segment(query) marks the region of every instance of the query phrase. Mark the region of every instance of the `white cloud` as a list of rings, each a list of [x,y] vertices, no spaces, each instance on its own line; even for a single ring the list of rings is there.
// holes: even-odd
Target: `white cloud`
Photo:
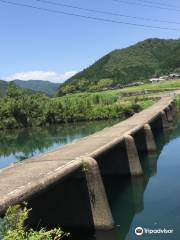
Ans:
[[[24,80],[45,80],[53,82],[63,82],[77,73],[77,71],[73,70],[74,71],[69,71],[62,74],[52,71],[37,71],[21,72],[15,73],[8,76],[4,78],[5,80],[9,81],[17,79]]]

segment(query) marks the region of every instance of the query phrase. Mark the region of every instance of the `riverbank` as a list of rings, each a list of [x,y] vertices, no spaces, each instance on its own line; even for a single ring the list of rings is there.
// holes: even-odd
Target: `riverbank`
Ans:
[[[0,99],[0,130],[6,129],[27,128],[38,126],[51,126],[57,124],[77,122],[83,122],[98,120],[125,119],[152,105],[159,98],[163,95],[176,90],[180,88],[180,80],[174,81],[166,81],[162,83],[154,84],[150,84],[122,89],[110,90],[99,92],[90,92],[71,94],[62,97],[50,98],[43,94],[32,94],[28,95],[27,92],[14,86],[9,86],[6,97]],[[180,105],[180,101],[177,97],[177,104]]]
[[[42,94],[33,94],[29,95],[21,89],[19,89],[15,86],[10,86],[7,93],[6,97],[0,99],[0,130],[4,129],[27,128],[35,126],[46,126],[64,123],[98,120],[119,119],[124,119],[131,116],[135,113],[139,112],[149,106],[153,104],[153,100],[147,100],[143,102],[138,100],[138,98],[131,100],[119,101],[119,95],[115,93],[101,92],[103,93],[87,93],[70,95],[63,97],[54,98],[50,98]]]

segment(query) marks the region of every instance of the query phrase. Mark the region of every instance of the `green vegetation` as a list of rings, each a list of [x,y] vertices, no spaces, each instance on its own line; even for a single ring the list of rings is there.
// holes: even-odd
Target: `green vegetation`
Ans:
[[[154,76],[158,76],[162,74],[167,74],[173,71],[180,71],[180,40],[148,39],[144,41],[136,44],[127,48],[113,51],[108,54],[96,62],[91,66],[79,73],[74,76],[61,85],[58,92],[59,96],[64,95],[70,93],[86,91],[96,91],[103,90],[107,88],[117,86],[117,84],[125,84],[133,82],[141,81],[146,82],[149,78]]]
[[[43,117],[44,117],[42,113],[48,101],[49,100],[47,96],[40,94],[33,94],[29,95],[26,91],[22,89],[17,87],[12,83],[10,83],[7,92],[7,94],[4,98],[0,98],[0,129],[8,129],[26,127],[36,125],[41,125],[43,121]]]
[[[154,91],[160,91],[178,89],[180,88],[180,79],[175,81],[166,81],[162,83],[154,84],[149,84],[123,89],[111,90],[93,93],[84,93],[70,94],[66,96],[54,98],[49,98],[47,95],[38,93],[34,94],[27,92],[27,90],[20,88],[11,83],[9,85],[6,96],[0,99],[0,129],[6,129],[23,128],[37,126],[48,126],[54,124],[70,122],[98,120],[117,119],[124,119],[145,108],[153,104],[153,101],[148,99],[147,97],[155,96],[155,93],[141,95],[137,97],[135,96],[124,97],[124,93],[138,92],[142,90],[142,93],[147,90]]]
[[[56,83],[52,83],[47,81],[35,80],[24,81],[20,80],[15,80],[11,82],[9,82],[14,84],[18,87],[20,88],[27,89],[25,90],[27,94],[40,93],[44,93],[51,97],[56,95],[56,93],[60,84]],[[8,87],[8,82],[1,80],[0,81],[0,97],[2,97],[6,96]]]
[[[111,119],[127,117],[131,116],[135,112],[141,111],[141,107],[138,103],[132,102],[121,103],[117,102],[118,98],[111,94],[101,94],[99,93],[95,94],[91,94],[87,93],[82,95],[74,95],[62,98],[58,98],[51,102],[55,108],[53,108],[56,113],[54,116],[55,122],[59,122],[59,120],[65,122],[79,121],[96,120]],[[50,118],[52,119],[53,114]]]
[[[82,121],[95,120],[103,120],[110,119],[123,118],[128,117],[141,110],[146,106],[152,105],[152,101],[147,101],[146,104],[141,101],[139,103],[137,98],[136,101],[119,101],[119,95],[115,92],[90,93],[78,94],[71,95],[57,98],[50,98],[45,95],[41,94],[34,94],[28,95],[24,90],[17,87],[11,83],[8,88],[6,97],[0,99],[0,129],[8,129],[29,127],[36,126],[45,126],[53,124],[57,124],[61,123]]]
[[[5,81],[1,80],[0,81],[0,97],[2,97],[6,96],[8,88],[8,85],[14,83],[13,81],[9,83]],[[37,91],[34,91],[30,89],[27,88],[25,89],[24,90],[25,93],[30,95],[36,92]],[[21,90],[21,87],[17,87],[20,88]]]
[[[41,228],[39,231],[31,229],[28,229],[25,225],[25,223],[28,218],[28,217],[30,210],[25,206],[22,210],[20,205],[17,205],[9,207],[4,218],[1,223],[0,228],[0,239],[7,240],[61,240],[64,236],[68,236],[68,234],[66,234],[59,228],[47,231],[46,230],[45,228]]]
[[[176,103],[179,110],[180,108],[180,96],[179,94],[176,98]]]
[[[166,91],[171,91],[180,89],[180,79],[176,80],[165,81],[160,83],[152,84],[151,83],[138,86],[128,87],[122,89],[108,90],[100,92],[98,93],[105,94],[111,94],[115,96],[122,96],[125,94],[138,92],[142,92],[141,95],[147,95],[146,93],[146,91],[155,91],[151,95],[153,95],[161,94],[161,92]],[[150,96],[149,93],[148,96]],[[76,95],[78,95],[77,93]]]
[[[170,90],[170,91],[175,90],[180,88],[180,80],[171,80],[169,81],[165,81],[161,83],[153,84],[146,84],[139,86],[132,87],[128,88],[120,89],[119,91],[117,90],[119,93],[130,92],[142,91],[149,90],[159,91]]]
[[[6,81],[0,80],[0,97],[2,97],[6,95],[6,92],[8,87],[8,83]]]
[[[47,94],[49,96],[54,96],[56,93],[60,84],[56,83],[48,82],[50,81],[34,80],[25,81],[19,80],[15,80],[12,82],[16,84],[16,86],[22,87],[20,88],[30,89],[36,92],[41,92]]]
[[[109,90],[95,93],[91,92],[72,94],[55,98],[49,98],[47,95],[38,93],[34,94],[30,93],[25,90],[16,86],[12,83],[9,84],[6,96],[0,99],[0,129],[6,129],[23,128],[37,126],[48,126],[54,124],[83,121],[117,119],[124,119],[145,108],[153,104],[153,100],[148,99],[148,97],[158,96],[161,91],[180,89],[180,80],[176,80],[174,81],[164,81],[163,83],[153,84],[149,84],[123,89]],[[134,96],[124,97],[124,93],[141,92],[143,93],[139,96]],[[143,94],[147,90],[156,92],[157,93]]]

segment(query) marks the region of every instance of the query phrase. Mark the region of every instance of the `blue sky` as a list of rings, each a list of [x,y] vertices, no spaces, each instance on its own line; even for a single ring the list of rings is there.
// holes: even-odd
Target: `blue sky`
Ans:
[[[91,20],[39,11],[34,9],[13,6],[0,2],[0,78],[9,80],[14,78],[29,79],[42,79],[54,81],[63,81],[76,72],[90,65],[96,60],[112,50],[126,47],[137,42],[151,37],[166,38],[180,38],[180,31],[165,30],[136,27],[121,24],[100,22]],[[154,8],[130,5],[111,0],[51,0],[55,2],[70,4],[77,6],[95,9],[140,17],[151,18],[179,22],[179,25],[130,19],[123,17],[114,17],[101,14],[89,13],[78,10],[70,9],[63,7],[52,6],[44,3],[39,3],[34,0],[9,0],[13,2],[30,4],[57,10],[86,15],[99,17],[103,17],[120,21],[165,27],[176,28],[180,28],[180,4],[178,0],[171,2],[167,0],[158,0],[159,3],[166,4],[171,4],[179,6],[179,11],[171,11]],[[139,0],[127,0],[130,2],[139,2]],[[151,0],[151,2],[157,3],[157,0]]]

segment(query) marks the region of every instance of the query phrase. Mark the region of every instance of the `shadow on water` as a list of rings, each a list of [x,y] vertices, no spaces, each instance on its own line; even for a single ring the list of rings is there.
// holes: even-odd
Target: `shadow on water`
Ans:
[[[143,177],[131,177],[126,175],[122,175],[120,172],[110,169],[111,175],[104,171],[103,179],[107,195],[112,213],[115,223],[115,227],[112,231],[104,232],[98,231],[94,233],[93,231],[76,231],[70,230],[71,234],[69,240],[118,240],[133,239],[129,237],[129,232],[131,231],[131,227],[136,215],[142,213],[144,210],[144,194],[148,185],[150,178],[157,175],[157,168],[158,160],[163,148],[174,136],[174,128],[170,129],[172,130],[162,131],[156,129],[153,133],[155,138],[157,149],[156,153],[152,154],[148,154],[145,152],[140,152],[140,159],[143,170]],[[116,162],[119,158],[118,158],[120,150],[122,155],[122,148],[120,149],[114,149],[115,153],[115,157],[111,157],[111,153],[104,158],[106,156],[103,156],[103,160],[107,160],[116,165],[116,169],[120,167]],[[98,160],[101,170],[103,170],[101,167],[101,161],[99,158]],[[173,129],[173,136],[170,135]]]
[[[124,177],[120,176],[104,176],[103,179],[109,202],[116,226],[115,229],[109,232],[96,232],[96,240],[123,240],[127,239],[127,236],[130,230],[135,215],[143,211],[144,209],[144,193],[151,177],[156,176],[157,172],[157,165],[158,159],[164,146],[168,143],[171,138],[170,134],[173,129],[165,131],[157,131],[157,130],[153,132],[155,139],[157,147],[157,152],[153,154],[141,153],[140,155],[140,159],[144,174],[143,177],[132,177],[128,176]]]
[[[173,139],[180,134],[180,128],[178,132],[172,128],[173,132],[172,136],[170,135],[171,131],[153,131],[157,147],[157,152],[153,154],[140,153],[140,159],[144,174],[143,177],[132,177],[125,175],[124,176],[115,169],[123,168],[118,164],[120,158],[119,155],[121,152],[121,158],[124,158],[123,151],[124,147],[121,146],[112,150],[116,153],[113,160],[110,153],[106,155],[107,161],[108,162],[114,161],[115,168],[107,168],[107,169],[117,174],[103,174],[103,179],[107,195],[115,223],[116,227],[112,231],[104,232],[98,232],[94,233],[93,230],[85,231],[82,229],[78,230],[68,229],[63,229],[72,233],[68,239],[69,240],[121,240],[130,239],[128,236],[134,219],[136,215],[144,211],[144,197],[150,178],[157,175],[157,168],[158,160],[164,146],[172,139]],[[16,153],[17,146],[20,148],[21,152],[28,154],[34,151],[36,151],[31,143],[30,139],[35,140],[38,147],[38,149],[46,149],[53,144],[62,144],[67,143],[78,136],[84,136],[99,130],[106,125],[93,127],[94,123],[87,130],[87,126],[77,128],[80,130],[74,129],[75,125],[71,126],[70,132],[62,132],[67,130],[67,128],[53,129],[44,129],[37,134],[30,132],[25,132],[20,134],[15,138],[18,145],[13,147],[11,137],[7,138],[6,144],[12,147],[12,151],[2,146],[6,143],[1,142],[1,146],[0,149],[4,149],[8,152],[8,151]],[[75,181],[66,182],[67,186],[62,189],[64,195],[66,193],[68,188],[72,185],[71,189],[73,189],[74,193],[73,201],[83,205],[85,201],[79,198],[80,195],[75,194],[81,192],[83,197],[85,192],[83,189],[81,178],[76,178],[78,189],[74,188]],[[47,196],[52,199],[52,204],[48,201],[48,211],[53,213],[50,215],[54,221],[53,212],[57,214],[57,210],[55,207],[53,194],[57,195],[55,190],[51,189]],[[76,217],[86,218],[87,212],[78,213],[78,208],[72,208],[75,211],[73,215],[76,222]],[[29,152],[29,147],[23,146],[23,139],[27,138],[28,135],[30,150]],[[45,138],[46,133],[48,142],[41,145],[41,139]],[[34,209],[37,208],[38,213],[39,204],[34,203]],[[69,206],[71,206],[72,199],[66,197],[63,199],[69,199]],[[63,205],[59,212],[59,216],[63,212]],[[69,217],[73,216],[70,208],[69,213]],[[57,197],[56,201],[57,203],[61,200]],[[88,209],[88,205],[82,208],[84,209]],[[67,211],[64,210],[64,215],[67,215]],[[101,158],[99,164],[101,169]],[[41,138],[37,137],[41,134]],[[49,218],[45,220],[48,222]],[[6,154],[5,152],[0,154]],[[59,195],[60,198],[63,195]]]

